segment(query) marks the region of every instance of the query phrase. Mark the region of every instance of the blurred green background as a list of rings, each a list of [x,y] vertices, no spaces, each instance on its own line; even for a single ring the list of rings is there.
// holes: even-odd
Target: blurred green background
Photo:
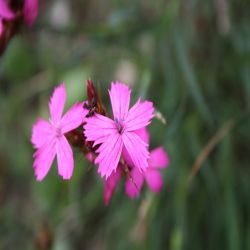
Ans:
[[[242,0],[213,0],[209,1],[187,0],[126,1],[76,0],[40,1],[39,18],[32,28],[23,27],[20,33],[12,39],[0,60],[0,249],[51,249],[56,250],[79,249],[148,249],[193,250],[208,249],[215,250],[227,249],[231,250],[250,249],[250,165],[250,62],[250,2]],[[164,171],[164,188],[160,194],[152,194],[146,187],[138,199],[131,200],[125,196],[123,184],[120,184],[109,206],[104,206],[102,180],[80,152],[75,152],[75,166],[73,178],[66,183],[58,176],[55,162],[45,181],[36,183],[32,167],[32,155],[34,151],[30,143],[31,127],[38,116],[48,118],[47,102],[54,86],[64,80],[68,93],[67,106],[86,98],[84,83],[89,77],[101,88],[104,102],[108,105],[107,90],[112,80],[122,81],[132,86],[134,97],[140,96],[153,100],[157,109],[167,119],[167,126],[155,119],[150,127],[152,134],[151,146],[164,145],[171,158],[170,167]]]

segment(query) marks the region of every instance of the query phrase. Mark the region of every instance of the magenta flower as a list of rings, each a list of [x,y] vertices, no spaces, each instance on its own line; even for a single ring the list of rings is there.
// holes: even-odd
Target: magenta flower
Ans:
[[[62,179],[70,179],[72,175],[74,166],[73,153],[71,148],[64,134],[80,126],[83,122],[83,120],[86,115],[88,111],[84,110],[82,103],[77,103],[70,108],[66,114],[62,118],[62,115],[66,99],[66,90],[64,84],[62,84],[55,88],[49,103],[50,114],[51,118],[50,118],[49,122],[41,118],[33,125],[31,142],[37,150],[34,155],[35,159],[33,165],[37,181],[42,181],[48,172],[51,166],[56,155],[57,155],[58,169],[58,174],[64,178]]]
[[[27,25],[31,26],[33,24],[37,17],[38,13],[38,0],[25,0],[24,3],[23,11],[24,13],[24,20]]]
[[[101,144],[96,152],[99,153],[95,161],[95,163],[99,164],[98,172],[107,179],[113,171],[116,171],[122,153],[126,150],[128,153],[135,167],[139,169],[142,172],[146,170],[148,166],[147,160],[149,157],[148,146],[135,132],[135,131],[148,125],[153,117],[154,108],[152,102],[146,101],[143,102],[139,99],[134,106],[129,109],[131,91],[128,86],[118,82],[116,83],[112,83],[111,89],[109,92],[113,113],[113,119],[97,114],[92,117],[88,118],[84,127],[85,131],[85,135],[88,141],[94,141],[94,145]]]
[[[169,166],[169,158],[166,152],[163,147],[157,147],[157,148],[153,150],[150,152],[150,156],[148,160],[148,167],[144,173],[141,173],[136,167],[132,166],[131,165],[130,161],[128,156],[125,156],[126,161],[132,169],[131,172],[131,176],[133,180],[133,183],[128,177],[125,186],[125,190],[127,194],[130,198],[134,198],[138,196],[142,187],[145,179],[149,187],[153,192],[157,193],[161,190],[163,185],[163,181],[161,176],[160,169],[163,169]],[[142,129],[142,130],[137,131],[138,135],[145,141],[148,143],[149,141],[149,134],[147,130],[146,129]]]
[[[0,38],[4,30],[4,23],[2,23],[6,20],[10,20],[14,18],[15,18],[15,13],[13,12],[12,11],[9,7],[6,1],[4,0],[0,0]]]

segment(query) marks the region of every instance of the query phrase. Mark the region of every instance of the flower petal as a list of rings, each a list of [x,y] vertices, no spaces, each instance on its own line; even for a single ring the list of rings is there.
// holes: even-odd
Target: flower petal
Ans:
[[[104,201],[105,205],[108,205],[116,188],[122,176],[122,172],[120,167],[118,166],[117,170],[112,172],[112,173],[104,182]]]
[[[150,136],[148,129],[145,127],[143,128],[142,128],[138,130],[135,131],[135,132],[142,140],[148,144],[149,144]]]
[[[62,132],[63,134],[68,132],[80,126],[83,122],[85,117],[88,112],[89,111],[83,108],[83,103],[76,103],[71,107],[63,117],[61,121],[61,126]]]
[[[54,131],[50,123],[45,120],[40,118],[36,122],[33,126],[32,129],[32,134],[31,141],[35,148],[38,148],[42,146],[51,139],[54,135]]]
[[[99,114],[95,114],[95,116],[91,117],[86,119],[86,123],[84,126],[85,131],[84,133],[88,141],[95,141],[94,146],[98,144],[102,143],[106,140],[108,136],[117,132],[117,129],[115,124],[114,121],[107,117],[103,116]]]
[[[135,132],[144,142],[148,144],[149,142],[149,133],[147,129],[145,128],[141,128],[143,129],[136,130]],[[123,149],[122,154],[125,161],[128,166],[133,167],[134,167],[133,161],[132,160],[126,148],[124,146]]]
[[[9,7],[6,1],[4,0],[0,0],[0,18],[7,19],[13,19],[15,17],[15,13],[13,12],[12,11]]]
[[[55,157],[56,151],[56,139],[54,138],[53,137],[50,141],[45,144],[34,153],[34,157],[35,159],[33,165],[34,171],[35,169],[35,174],[36,178],[38,181],[42,181],[47,174],[52,164]]]
[[[134,131],[147,126],[151,121],[154,115],[153,114],[154,110],[153,105],[153,103],[148,101],[141,102],[140,99],[139,99],[134,106],[130,109],[127,117],[124,123],[126,127],[126,131]]]
[[[147,147],[149,146],[134,132],[124,132],[122,135],[122,139],[125,147],[132,161],[134,166],[138,168],[141,172],[145,171],[148,166],[148,162],[147,161],[149,157],[149,153]]]
[[[65,86],[63,83],[59,85],[59,86],[55,88],[49,103],[49,106],[51,118],[53,125],[58,125],[59,120],[60,121],[63,111],[66,99],[66,91]]]
[[[139,196],[141,190],[144,182],[144,177],[142,173],[137,169],[139,168],[134,167],[130,173],[131,175],[132,180],[128,177],[125,184],[125,191],[127,195],[131,198],[135,198]]]
[[[125,147],[123,147],[122,151],[122,155],[125,162],[129,167],[134,167],[134,164],[130,156],[130,155]]]
[[[123,145],[121,135],[117,133],[112,133],[105,141],[97,150],[99,154],[94,162],[99,164],[98,172],[103,176],[101,177],[106,176],[106,180],[111,174],[111,173],[117,169],[118,162],[119,162],[122,150]]]
[[[38,0],[25,0],[24,3],[24,19],[27,25],[32,25],[36,19],[38,14]]]
[[[58,138],[56,145],[57,157],[58,167],[58,171],[59,175],[63,177],[63,179],[70,179],[72,175],[74,166],[73,153],[71,148],[65,136],[62,136]]]
[[[111,101],[112,108],[114,116],[114,118],[116,118],[119,120],[124,120],[127,116],[129,107],[131,90],[130,91],[129,87],[124,84],[117,82],[116,83],[112,83],[111,88],[111,90],[109,90],[109,93]]]
[[[163,147],[158,147],[156,148],[150,152],[150,157],[148,161],[150,168],[164,168],[168,167],[170,160],[169,162],[169,157],[167,153],[164,149]]]
[[[157,193],[160,192],[163,186],[163,181],[161,175],[159,171],[151,168],[149,168],[145,173],[145,178],[149,186],[149,187],[152,191]]]

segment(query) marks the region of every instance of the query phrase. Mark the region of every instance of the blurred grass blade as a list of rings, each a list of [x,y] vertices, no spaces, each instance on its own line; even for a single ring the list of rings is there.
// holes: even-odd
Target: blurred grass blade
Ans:
[[[201,115],[205,122],[208,122],[211,126],[212,122],[212,116],[207,105],[202,93],[199,85],[196,78],[193,68],[191,64],[191,60],[189,60],[186,47],[184,44],[184,40],[185,41],[183,37],[181,37],[180,33],[178,30],[174,30],[173,32],[177,59],[178,62],[184,79],[186,80],[186,84],[187,84],[197,106],[198,110],[199,110]]]

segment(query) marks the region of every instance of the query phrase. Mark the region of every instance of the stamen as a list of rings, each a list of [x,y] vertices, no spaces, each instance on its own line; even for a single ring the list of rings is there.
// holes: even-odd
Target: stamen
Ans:
[[[61,128],[60,127],[56,127],[55,130],[56,133],[56,137],[58,137],[62,136]]]
[[[124,126],[123,125],[123,120],[119,120],[116,118],[114,118],[114,120],[116,124],[117,130],[118,128],[118,132],[120,135],[123,131]]]

